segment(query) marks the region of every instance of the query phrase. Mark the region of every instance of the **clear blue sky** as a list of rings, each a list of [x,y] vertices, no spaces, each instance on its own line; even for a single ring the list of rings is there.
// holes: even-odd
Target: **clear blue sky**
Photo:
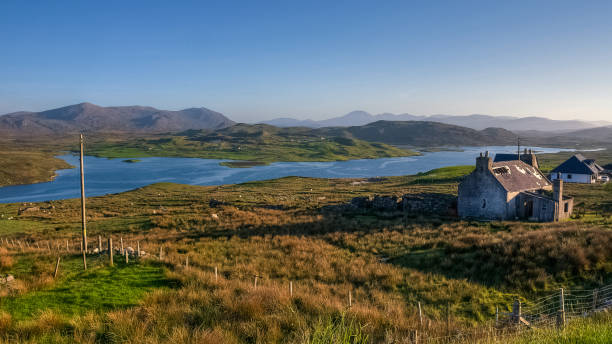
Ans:
[[[235,120],[249,122],[282,116],[321,119],[360,109],[376,113],[451,114],[540,115],[560,119],[576,118],[596,120],[612,119],[612,1],[374,1],[218,1],[38,1],[2,0],[0,6],[0,113],[22,110],[40,110],[86,101],[102,105],[148,105],[168,109],[203,106],[222,112]]]

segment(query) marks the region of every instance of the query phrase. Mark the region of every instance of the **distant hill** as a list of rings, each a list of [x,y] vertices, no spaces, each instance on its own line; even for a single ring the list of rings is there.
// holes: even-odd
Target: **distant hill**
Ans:
[[[604,127],[600,127],[594,128],[575,131],[563,134],[565,136],[575,138],[594,140],[594,141],[611,142],[612,144],[612,126],[608,126]]]
[[[423,116],[408,114],[396,114],[386,113],[377,115],[373,115],[364,111],[354,111],[342,116],[320,121],[308,120],[299,120],[288,118],[281,118],[261,122],[268,124],[285,127],[294,126],[304,126],[314,128],[318,128],[332,126],[358,126],[367,124],[381,120],[392,121],[431,121],[462,126],[478,130],[482,130],[491,127],[502,128],[513,131],[527,131],[531,130],[548,131],[557,131],[564,132],[603,126],[612,124],[604,121],[594,122],[575,120],[553,120],[541,117],[523,117],[479,115],[456,116],[442,115]]]
[[[435,122],[425,121],[378,121],[362,126],[340,127],[331,127],[315,129],[323,136],[341,136],[375,142],[379,142],[396,145],[406,145],[418,147],[463,146],[496,145],[516,144],[516,134],[502,128],[488,128],[479,130],[453,125]]]
[[[8,135],[44,135],[63,134],[80,131],[89,132],[175,132],[190,129],[218,129],[230,126],[235,123],[220,113],[204,108],[191,108],[178,111],[159,110],[151,107],[137,106],[103,107],[88,103],[83,103],[40,112],[18,112],[0,116],[0,133]]]

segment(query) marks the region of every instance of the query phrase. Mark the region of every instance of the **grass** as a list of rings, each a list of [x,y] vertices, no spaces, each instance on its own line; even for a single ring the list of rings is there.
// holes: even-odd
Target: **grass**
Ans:
[[[9,149],[4,149],[0,144],[0,186],[20,184],[29,184],[43,182],[51,180],[55,177],[55,170],[71,168],[73,167],[61,159],[55,157],[56,152],[44,150],[40,151],[29,151],[12,147]]]
[[[168,286],[173,284],[165,276],[162,266],[151,262],[127,265],[118,256],[114,267],[106,266],[107,257],[91,256],[88,260],[88,271],[82,271],[82,258],[78,255],[63,256],[60,267],[58,280],[48,286],[26,292],[17,296],[4,296],[0,302],[0,310],[9,313],[14,320],[21,320],[28,319],[40,314],[44,311],[51,310],[58,314],[69,316],[81,315],[91,311],[100,313],[114,309],[123,308],[137,305],[146,293],[154,289]],[[53,257],[47,257],[38,255],[34,257],[20,257],[19,262],[11,269],[5,269],[4,273],[12,274],[21,281],[26,280],[28,274],[32,274],[40,270],[51,272],[55,263]],[[31,259],[37,259],[35,264]]]
[[[532,300],[563,287],[571,289],[587,289],[612,283],[610,186],[595,185],[567,185],[565,190],[583,204],[581,217],[558,223],[498,222],[463,221],[447,215],[430,213],[408,214],[370,211],[356,214],[326,211],[326,207],[345,203],[357,196],[390,195],[455,195],[458,182],[471,166],[440,169],[417,175],[364,180],[290,177],[273,180],[221,186],[194,186],[159,183],[128,192],[88,199],[88,229],[93,242],[98,235],[133,242],[138,239],[146,250],[154,253],[163,245],[166,258],[163,268],[153,265],[116,266],[113,270],[101,266],[84,273],[79,270],[79,257],[73,257],[59,281],[44,280],[53,266],[53,256],[43,257],[13,249],[1,255],[12,257],[0,263],[0,273],[10,272],[29,286],[10,295],[15,305],[4,309],[8,320],[4,326],[0,315],[0,340],[10,334],[25,342],[42,341],[45,336],[56,336],[54,341],[101,342],[128,342],[138,338],[143,342],[244,343],[397,342],[410,337],[418,325],[417,305],[420,301],[425,319],[423,334],[432,337],[452,336],[488,326],[498,305],[503,312],[508,312],[517,296],[528,306]],[[3,232],[1,237],[24,241],[60,243],[78,238],[80,217],[78,200],[55,201],[49,213],[27,212],[17,216],[18,204],[0,204],[0,214],[13,217],[10,232]],[[86,313],[72,305],[63,307],[63,297],[48,296],[93,289],[100,282],[108,292],[86,296],[83,300],[94,311]],[[148,282],[139,286],[139,276],[158,276],[146,269],[162,269],[162,282]],[[129,293],[125,305],[103,299],[122,292]],[[349,289],[353,297],[353,308],[346,308]],[[144,293],[129,297],[134,289],[145,289]],[[293,281],[294,295],[290,298],[288,284]],[[259,276],[257,290],[253,286],[253,275]],[[508,341],[529,341],[517,335]],[[218,282],[214,278],[214,267],[218,267]],[[188,256],[190,269],[183,267]],[[34,204],[48,209],[50,204]],[[447,306],[451,315],[447,326]],[[153,277],[144,280],[160,281]]]
[[[237,126],[215,132],[199,131],[189,131],[181,134],[162,136],[149,139],[144,138],[126,141],[95,141],[88,146],[88,154],[104,157],[117,158],[142,157],[185,157],[239,160],[238,162],[224,164],[231,167],[246,167],[254,163],[267,163],[281,161],[330,161],[403,156],[409,156],[417,153],[381,143],[373,143],[355,139],[336,137],[324,137],[316,135],[309,131],[295,133],[294,128],[284,129],[261,125],[252,126],[244,125]]]

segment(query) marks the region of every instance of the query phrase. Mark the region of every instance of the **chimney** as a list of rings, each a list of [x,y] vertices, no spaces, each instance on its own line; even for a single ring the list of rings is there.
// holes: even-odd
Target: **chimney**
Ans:
[[[553,180],[553,200],[559,203],[560,204],[562,204],[563,196],[563,181],[559,173],[557,173],[557,178]]]
[[[479,157],[476,158],[476,168],[477,172],[483,172],[487,170],[491,170],[492,168],[492,161],[491,156],[490,158],[487,150],[484,155],[481,153]]]

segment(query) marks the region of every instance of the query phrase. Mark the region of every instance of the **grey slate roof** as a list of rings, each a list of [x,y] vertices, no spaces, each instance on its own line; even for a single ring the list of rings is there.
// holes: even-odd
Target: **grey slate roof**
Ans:
[[[561,164],[551,171],[551,174],[559,172],[562,173],[585,174],[589,175],[601,173],[604,169],[600,166],[594,162],[594,160],[585,158],[580,154],[576,154]]]
[[[515,153],[511,154],[503,153],[498,153],[495,155],[494,162],[512,161],[517,160],[518,155]],[[520,160],[528,164],[533,165],[534,165],[533,158],[534,160],[535,154],[528,153],[524,154],[522,152],[520,156]]]
[[[551,185],[551,183],[539,170],[522,161],[514,160],[512,161],[494,162],[492,165],[493,176],[497,179],[507,192],[516,192],[528,190],[537,190]]]

